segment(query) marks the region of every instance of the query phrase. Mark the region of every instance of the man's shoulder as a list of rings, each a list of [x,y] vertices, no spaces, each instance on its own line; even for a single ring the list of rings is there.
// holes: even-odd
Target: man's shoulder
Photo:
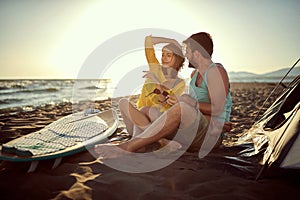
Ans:
[[[210,67],[209,70],[211,72],[216,73],[220,72],[218,73],[226,73],[227,75],[227,72],[223,65],[220,63],[215,63],[215,67]]]
[[[228,75],[226,70],[223,66],[222,64],[218,63],[216,63],[216,67],[212,67],[209,69],[209,73],[207,75],[207,79],[215,81],[217,79],[223,78],[222,79],[224,80],[222,81],[228,82],[229,80]]]

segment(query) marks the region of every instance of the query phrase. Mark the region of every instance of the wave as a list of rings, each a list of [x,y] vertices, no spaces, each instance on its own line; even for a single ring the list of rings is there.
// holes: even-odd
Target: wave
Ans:
[[[16,93],[14,94],[25,93],[48,93],[57,92],[61,89],[57,88],[47,88],[43,89],[33,89],[21,90],[17,90],[4,92],[0,92],[1,95],[6,94],[11,94]]]
[[[4,90],[15,89],[22,89],[26,88],[26,86],[19,84],[15,84],[17,85],[10,85],[0,86],[0,90]]]
[[[33,84],[33,81],[31,80],[0,80],[0,90],[18,89],[24,89]]]
[[[17,111],[24,110],[24,105],[26,108],[45,105],[51,103],[55,104],[67,101],[72,103],[77,101],[106,99],[110,96],[112,96],[112,89],[110,85],[111,80],[69,80],[64,80],[0,80],[0,115],[4,112],[13,112]]]
[[[97,90],[102,89],[100,90],[107,89],[106,87],[102,87],[92,86],[88,86],[81,89],[93,90]]]
[[[0,100],[0,104],[9,104],[22,102],[24,100],[20,99],[13,98],[11,99],[4,99]]]

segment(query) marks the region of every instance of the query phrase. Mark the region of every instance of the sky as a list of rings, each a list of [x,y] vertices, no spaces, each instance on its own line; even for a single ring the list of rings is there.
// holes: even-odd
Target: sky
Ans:
[[[196,32],[205,31],[211,34],[214,42],[214,48],[213,61],[222,63],[228,71],[245,71],[260,74],[291,66],[300,56],[300,40],[299,36],[300,30],[300,1],[296,0],[191,0],[184,1],[180,0],[153,0],[149,1],[137,0],[52,0],[1,0],[0,5],[0,79],[51,78],[57,79],[64,78],[78,78],[82,68],[89,60],[94,52],[108,42],[114,42],[116,36],[136,30],[145,29],[149,30],[148,35],[159,32],[150,29],[162,29],[177,33],[173,35],[154,35],[168,37],[179,35],[183,37],[173,39],[180,40]],[[140,48],[129,50],[113,59],[110,63],[110,67],[101,66],[105,72],[105,79],[120,76],[138,66],[147,65],[143,52],[143,38],[133,37],[127,42],[140,44]],[[100,64],[106,55],[97,57]],[[189,69],[185,68],[182,73],[189,73]]]

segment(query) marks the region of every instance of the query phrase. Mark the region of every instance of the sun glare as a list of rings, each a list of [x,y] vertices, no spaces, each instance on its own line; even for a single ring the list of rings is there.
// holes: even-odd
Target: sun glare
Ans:
[[[78,13],[79,17],[72,22],[60,39],[56,49],[52,53],[50,60],[51,65],[64,72],[67,76],[71,76],[75,77],[85,60],[91,52],[105,41],[118,34],[140,28],[158,28],[167,29],[175,31],[182,31],[186,32],[190,29],[189,25],[186,23],[188,15],[184,13],[173,4],[167,1],[151,1],[151,5],[155,5],[156,12],[154,14],[152,10],[147,13],[146,5],[140,1],[131,1],[131,5],[136,9],[127,10],[123,8],[129,6],[127,1],[118,1],[117,3],[114,1],[103,1],[99,2],[95,2],[85,9],[82,13]],[[132,57],[133,60],[139,60],[139,57]],[[169,15],[169,19],[165,17]],[[180,15],[175,14],[180,12]],[[164,8],[170,8],[167,10]]]

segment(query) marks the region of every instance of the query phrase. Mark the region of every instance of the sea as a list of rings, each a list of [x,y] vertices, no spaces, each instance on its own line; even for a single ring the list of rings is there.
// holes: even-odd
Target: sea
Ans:
[[[10,112],[10,110],[18,110],[29,111],[33,110],[37,107],[44,106],[50,104],[54,105],[64,102],[78,103],[81,101],[91,101],[104,100],[110,98],[118,97],[115,92],[117,87],[113,85],[111,79],[56,79],[19,79],[15,80],[9,79],[11,80],[0,80],[0,114]],[[259,79],[248,78],[237,78],[231,77],[230,82],[273,82],[278,83],[281,79],[281,77],[259,77]],[[292,81],[287,78],[287,82]]]
[[[52,79],[19,79],[17,80],[0,80],[0,114],[12,110],[20,110],[29,111],[33,110],[37,107],[44,106],[50,104],[54,105],[64,102],[78,103],[81,101],[91,101],[104,100],[112,97],[113,91],[114,89],[111,85],[111,79],[89,80],[65,79],[54,80]]]

